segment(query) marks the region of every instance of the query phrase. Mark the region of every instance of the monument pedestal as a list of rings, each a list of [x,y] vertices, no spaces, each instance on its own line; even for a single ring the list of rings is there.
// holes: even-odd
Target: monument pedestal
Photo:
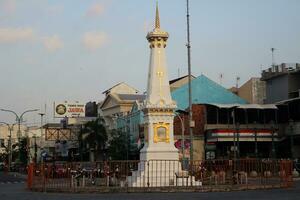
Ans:
[[[196,181],[194,177],[189,175],[187,171],[183,171],[181,165],[181,161],[169,160],[152,160],[148,161],[141,161],[138,165],[138,170],[132,172],[132,175],[127,177],[127,181],[128,187],[161,187],[182,186],[200,186],[203,184],[199,181]]]

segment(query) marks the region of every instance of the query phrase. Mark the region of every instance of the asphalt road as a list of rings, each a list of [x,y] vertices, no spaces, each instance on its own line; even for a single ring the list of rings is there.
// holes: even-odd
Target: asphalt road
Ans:
[[[295,182],[295,187],[290,189],[278,189],[266,190],[244,191],[232,192],[198,193],[130,193],[96,194],[73,194],[51,193],[44,193],[32,192],[25,190],[25,183],[9,183],[0,185],[0,199],[3,200],[67,200],[91,200],[95,199],[99,200],[103,199],[108,200],[129,200],[133,199],[156,200],[182,200],[193,199],[197,200],[216,199],[232,200],[236,199],[243,200],[241,199],[262,200],[270,199],[273,200],[296,200],[300,199],[300,181]],[[2,175],[0,175],[0,180],[10,178],[17,178],[15,177],[5,177]]]

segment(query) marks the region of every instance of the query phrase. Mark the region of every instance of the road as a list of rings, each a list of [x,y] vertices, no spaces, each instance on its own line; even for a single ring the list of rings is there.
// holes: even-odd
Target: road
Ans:
[[[133,193],[125,194],[127,193],[101,194],[80,194],[44,193],[32,192],[25,190],[25,183],[8,183],[0,185],[0,199],[3,200],[66,200],[99,200],[103,199],[108,200],[117,200],[122,199],[122,200],[141,199],[148,200],[152,199],[159,200],[170,200],[193,199],[197,200],[216,199],[232,200],[236,199],[240,200],[244,199],[267,200],[265,199],[280,200],[293,200],[300,199],[300,181],[295,182],[295,187],[290,189],[283,189],[263,190],[249,191],[227,192],[203,193]],[[5,178],[17,180],[21,181],[23,180],[15,177],[5,177],[0,174],[0,180],[3,180]]]

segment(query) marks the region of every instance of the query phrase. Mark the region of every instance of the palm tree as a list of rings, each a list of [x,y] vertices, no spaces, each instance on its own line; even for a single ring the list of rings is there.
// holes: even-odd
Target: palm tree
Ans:
[[[83,143],[86,144],[87,150],[90,154],[91,161],[97,160],[101,155],[102,159],[104,158],[104,154],[106,146],[107,138],[107,132],[105,126],[105,122],[103,118],[97,118],[96,120],[92,121],[86,123],[83,128],[81,133],[81,137],[83,137]],[[93,155],[97,154],[96,155],[96,156]]]

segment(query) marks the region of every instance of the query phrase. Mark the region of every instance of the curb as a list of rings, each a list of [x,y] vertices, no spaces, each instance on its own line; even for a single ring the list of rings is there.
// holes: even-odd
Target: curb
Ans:
[[[20,178],[27,179],[27,174],[23,174],[16,172],[9,172],[8,174],[12,176]]]
[[[33,188],[29,191],[37,192],[58,193],[76,193],[80,194],[89,193],[176,193],[197,192],[201,192],[205,193],[210,192],[231,192],[236,191],[257,190],[261,190],[276,189],[285,188],[279,185],[273,185],[271,186],[262,186],[234,187],[226,186],[218,188],[204,187],[198,188],[200,187],[182,187],[154,188],[46,188],[46,192],[43,187],[37,188]]]

